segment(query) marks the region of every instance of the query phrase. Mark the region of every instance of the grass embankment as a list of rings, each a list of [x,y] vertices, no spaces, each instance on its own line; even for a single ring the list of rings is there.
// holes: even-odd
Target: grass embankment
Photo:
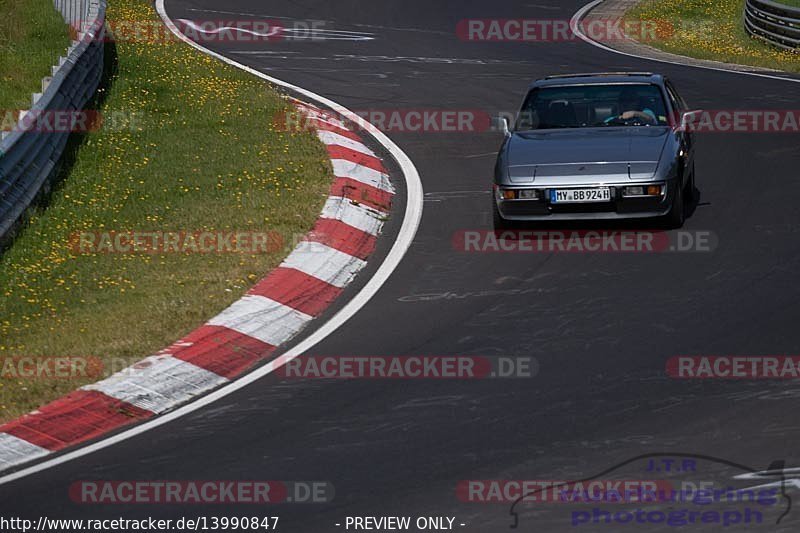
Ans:
[[[764,67],[800,73],[800,54],[781,50],[749,36],[744,28],[743,13],[745,0],[717,0],[713,2],[706,0],[645,0],[626,14],[627,18],[633,20],[666,20],[674,30],[669,37],[645,43],[662,50],[681,55],[724,62]],[[800,0],[783,0],[788,4],[795,3],[800,4]]]
[[[55,10],[52,0],[0,0],[0,114],[5,110],[29,109],[31,105],[31,97],[32,93],[41,91],[41,79],[51,74],[51,66],[55,64],[59,56],[64,54],[70,43],[68,28],[60,14]]]
[[[121,358],[133,362],[174,342],[232,303],[287,254],[285,248],[266,254],[113,254],[75,255],[70,248],[70,234],[81,231],[277,231],[288,240],[309,230],[321,210],[331,179],[330,164],[323,147],[311,132],[285,133],[272,126],[274,116],[289,109],[286,101],[256,78],[207,57],[181,42],[117,42],[118,68],[100,111],[105,115],[133,117],[128,127],[103,128],[86,136],[70,172],[45,209],[32,214],[31,222],[0,260],[0,362],[17,356],[98,357],[107,362]],[[0,421],[13,418],[97,378],[78,380],[0,379]],[[157,19],[149,1],[116,0],[109,5],[108,20],[150,23]]]

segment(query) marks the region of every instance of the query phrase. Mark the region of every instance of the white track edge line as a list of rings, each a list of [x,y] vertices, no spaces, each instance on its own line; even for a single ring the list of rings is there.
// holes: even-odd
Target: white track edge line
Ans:
[[[758,77],[795,83],[800,83],[800,79],[784,77],[754,72],[740,71],[719,67],[715,67],[703,65],[695,65],[672,60],[649,57],[627,52],[620,51],[602,44],[593,40],[584,34],[580,27],[580,21],[593,9],[607,0],[594,0],[580,9],[575,14],[570,22],[570,26],[573,32],[581,39],[591,45],[609,52],[634,58],[687,67],[698,68],[721,72]]]
[[[396,160],[405,178],[407,190],[407,199],[403,222],[396,239],[384,261],[360,291],[333,316],[303,341],[279,358],[281,364],[269,364],[262,366],[213,392],[179,408],[110,437],[4,476],[0,478],[0,486],[87,455],[144,433],[200,409],[221,399],[269,374],[310,349],[335,331],[360,310],[379,290],[398,266],[412,243],[421,220],[423,207],[423,188],[417,169],[409,157],[386,135],[347,108],[318,94],[272,77],[201,46],[182,35],[165,11],[164,0],[156,0],[155,7],[163,22],[179,39],[206,54],[276,85],[284,87],[335,110],[363,128],[369,127],[369,132]]]

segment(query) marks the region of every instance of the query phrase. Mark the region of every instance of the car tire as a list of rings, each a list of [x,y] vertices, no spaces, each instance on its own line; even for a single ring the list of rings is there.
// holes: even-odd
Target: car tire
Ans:
[[[685,219],[685,204],[684,187],[676,187],[669,213],[665,216],[664,221],[667,229],[678,229],[683,226]]]
[[[693,202],[697,197],[698,191],[696,187],[695,172],[695,165],[696,164],[692,163],[692,167],[689,179],[686,188],[686,193],[684,196],[687,202]]]

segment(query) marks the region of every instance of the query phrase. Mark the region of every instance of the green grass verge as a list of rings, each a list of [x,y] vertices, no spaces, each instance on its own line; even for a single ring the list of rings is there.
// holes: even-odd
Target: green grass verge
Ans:
[[[0,110],[30,109],[32,93],[41,91],[41,79],[51,74],[51,67],[66,50],[70,42],[68,28],[60,14],[55,10],[52,0],[0,0]]]
[[[118,69],[101,109],[102,113],[131,116],[134,127],[107,128],[88,134],[78,151],[75,164],[45,209],[32,214],[30,224],[0,259],[0,361],[17,356],[89,356],[103,359],[136,361],[174,342],[232,303],[286,255],[286,249],[267,254],[73,255],[68,241],[73,232],[95,230],[140,231],[278,231],[286,238],[307,232],[318,216],[328,192],[332,173],[325,149],[311,132],[285,133],[272,126],[274,116],[289,109],[286,101],[259,79],[205,56],[182,43],[117,43]],[[73,380],[10,379],[0,377],[0,419],[10,419],[95,379]],[[151,22],[157,19],[150,2],[142,0],[113,0],[109,7],[109,20]]]
[[[717,0],[713,2],[706,0],[645,0],[626,14],[626,18],[633,20],[664,20],[674,31],[668,37],[654,41],[648,41],[647,44],[671,53],[703,59],[771,68],[793,72],[800,72],[800,53],[782,51],[748,35],[743,26],[743,12],[745,0]]]

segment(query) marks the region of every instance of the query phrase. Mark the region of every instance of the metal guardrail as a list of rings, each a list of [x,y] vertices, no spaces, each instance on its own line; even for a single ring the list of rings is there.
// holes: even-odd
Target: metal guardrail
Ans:
[[[769,0],[746,0],[744,15],[744,23],[746,31],[752,36],[759,38],[781,48],[800,52],[800,7],[793,7]]]
[[[57,65],[53,67],[52,78],[42,79],[42,93],[32,94],[32,108],[27,112],[39,116],[45,116],[49,113],[82,111],[95,95],[103,74],[106,0],[54,0],[54,5],[74,30],[73,35],[74,40],[65,57],[60,58]],[[7,242],[22,219],[25,212],[57,170],[68,140],[69,132],[42,131],[35,120],[21,121],[11,133],[4,133],[0,142],[0,245]]]

